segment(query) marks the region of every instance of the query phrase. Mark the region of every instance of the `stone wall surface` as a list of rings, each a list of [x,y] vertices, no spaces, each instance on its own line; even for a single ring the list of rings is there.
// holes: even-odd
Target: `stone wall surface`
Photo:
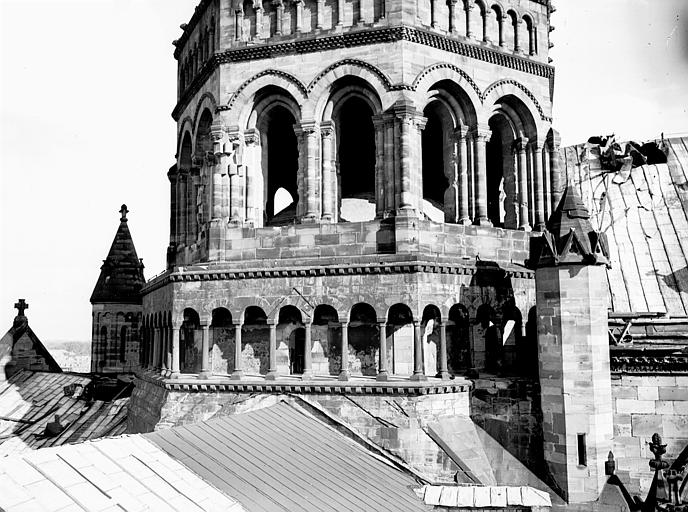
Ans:
[[[648,444],[653,434],[658,432],[667,446],[666,460],[673,460],[688,444],[688,375],[617,375],[612,378],[612,387],[614,422],[614,430],[613,453],[616,461],[617,473],[632,494],[636,494],[642,497],[646,497],[654,474],[649,466],[649,460],[655,456],[650,452]]]

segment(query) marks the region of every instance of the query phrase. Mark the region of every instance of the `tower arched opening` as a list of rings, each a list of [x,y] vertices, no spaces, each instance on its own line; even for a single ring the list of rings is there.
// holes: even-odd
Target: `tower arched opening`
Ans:
[[[264,207],[264,225],[283,225],[292,223],[296,220],[299,198],[297,178],[299,154],[297,140],[294,128],[296,120],[292,112],[287,107],[280,103],[276,103],[262,113],[259,129],[261,134],[262,166],[262,174],[264,185],[263,203]],[[290,197],[292,201],[285,204],[285,197]]]
[[[233,368],[234,346],[235,335],[231,312],[222,306],[212,311],[210,328],[211,336],[211,369],[213,373],[226,374],[230,373]]]
[[[198,314],[193,308],[186,308],[183,313],[183,321],[180,334],[180,368],[182,373],[198,373],[200,370],[201,356],[201,337],[198,331],[200,327],[200,319]]]
[[[269,326],[267,323],[267,317],[263,309],[257,306],[250,306],[245,309],[243,323],[241,330],[241,358],[242,370],[248,374],[266,374],[269,367]]]
[[[441,101],[433,101],[426,106],[423,113],[427,121],[421,135],[422,153],[422,190],[424,203],[423,211],[426,216],[437,222],[443,222],[445,218],[445,194],[449,185],[447,173],[452,171],[446,167],[452,164],[451,157],[453,137],[453,122],[446,106]]]
[[[377,315],[375,310],[370,304],[364,303],[358,303],[352,307],[349,322],[349,355],[350,369],[352,374],[356,374],[370,376],[377,375],[379,344],[379,334],[377,328]]]
[[[280,372],[296,375],[302,374],[304,370],[306,349],[305,342],[306,337],[301,311],[296,307],[292,305],[282,306],[279,312],[277,330],[277,340],[278,344],[277,353],[277,364]]]
[[[372,119],[373,113],[369,104],[363,99],[355,94],[341,102],[336,120],[337,134],[337,171],[340,195],[340,220],[345,221],[360,221],[374,219],[375,211],[375,154],[374,131]]]
[[[392,354],[392,373],[403,375],[411,375],[413,372],[414,360],[413,362],[414,340],[415,332],[414,334],[413,316],[410,309],[407,305],[399,303],[394,305],[389,309],[387,319],[387,334],[391,334]]]
[[[339,326],[339,319],[338,314],[335,308],[326,304],[321,304],[316,307],[313,315],[312,336],[313,347],[312,354],[312,363],[313,373],[323,375],[338,373],[341,367],[341,330]]]
[[[439,308],[434,305],[429,305],[424,308],[422,318],[421,327],[423,346],[423,350],[424,370],[426,375],[435,375],[439,372],[440,343],[442,318]]]
[[[448,368],[450,373],[454,375],[463,374],[472,367],[469,315],[467,308],[460,304],[454,304],[450,309],[448,315],[447,336]]]

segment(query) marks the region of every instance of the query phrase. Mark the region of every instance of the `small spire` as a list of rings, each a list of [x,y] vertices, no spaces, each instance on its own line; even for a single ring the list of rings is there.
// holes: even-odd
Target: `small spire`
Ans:
[[[123,222],[127,222],[127,214],[129,211],[127,208],[126,204],[122,204],[120,211],[121,215],[121,219],[119,219]]]

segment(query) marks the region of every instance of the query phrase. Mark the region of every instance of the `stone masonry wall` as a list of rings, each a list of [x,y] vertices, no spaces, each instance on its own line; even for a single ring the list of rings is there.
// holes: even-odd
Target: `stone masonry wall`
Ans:
[[[634,375],[615,375],[612,380],[612,389],[614,420],[614,435],[613,452],[616,461],[617,473],[631,493],[645,497],[649,489],[653,475],[648,463],[653,456],[648,446],[651,437],[655,432],[660,434],[667,447],[666,460],[673,460],[688,444],[688,375],[664,376]]]

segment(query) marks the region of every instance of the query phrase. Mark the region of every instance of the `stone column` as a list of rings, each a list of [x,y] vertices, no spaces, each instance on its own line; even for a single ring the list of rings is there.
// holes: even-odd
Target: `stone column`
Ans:
[[[303,0],[294,0],[296,14],[296,25],[295,30],[296,34],[300,34],[302,31],[303,6]]]
[[[499,45],[501,48],[505,48],[504,25],[508,18],[506,15],[502,14],[502,16],[497,18],[499,37]]]
[[[489,37],[490,17],[492,13],[491,9],[487,5],[485,9],[481,14],[482,20],[482,29],[483,33],[482,36],[482,41],[486,43],[491,43],[491,38]]]
[[[474,36],[471,29],[471,20],[474,3],[470,2],[466,4],[464,8],[465,12],[466,29],[465,36],[468,38],[473,38]]]
[[[376,218],[382,218],[385,210],[385,177],[384,140],[385,130],[384,119],[380,116],[375,116],[373,119],[375,134],[375,191],[376,213]]]
[[[334,182],[335,178],[334,174],[333,157],[333,123],[329,121],[322,123],[321,129],[322,159],[321,165],[322,171],[322,220],[325,222],[333,222],[335,205],[334,200]]]
[[[259,159],[257,157],[260,151],[260,134],[257,129],[249,129],[244,132],[245,153],[244,157],[243,168],[244,204],[242,210],[242,216],[243,220],[253,226],[259,225],[257,217],[261,209],[262,198],[261,194],[262,190],[256,185],[257,175],[262,172],[258,163]]]
[[[560,152],[560,137],[558,132],[552,129],[548,137],[548,144],[550,152],[550,169],[551,207],[551,211],[554,211],[559,203],[561,198],[563,185],[562,182],[561,160],[559,150]]]
[[[417,319],[413,321],[414,331],[414,352],[413,356],[414,362],[414,368],[413,373],[410,379],[414,381],[421,381],[428,380],[424,373],[423,350],[423,343],[420,323]]]
[[[528,171],[526,155],[526,149],[528,142],[527,138],[522,137],[514,142],[518,167],[519,193],[520,219],[520,224],[519,229],[525,231],[530,231],[531,227],[529,223],[529,215],[528,192],[529,188],[528,177]]]
[[[161,330],[161,343],[160,366],[160,374],[165,375],[168,367],[167,364],[167,355],[168,333],[168,329],[164,326]]]
[[[337,11],[336,22],[335,27],[341,29],[343,26],[343,15],[345,3],[345,0],[337,0]]]
[[[386,319],[382,318],[378,319],[379,335],[379,364],[378,373],[376,379],[380,381],[387,381],[389,377],[388,370],[387,345],[387,340]]]
[[[305,171],[303,174],[305,178],[305,204],[306,210],[301,222],[316,222],[320,217],[318,191],[318,171],[317,166],[318,150],[319,128],[316,122],[306,122],[301,124],[302,133],[305,140],[305,144],[306,158],[304,159]]]
[[[178,240],[180,244],[186,244],[187,206],[187,202],[186,198],[187,192],[188,170],[181,169],[179,173],[178,178],[178,197],[177,202],[178,206],[177,210],[178,214],[177,229]]]
[[[431,26],[434,30],[435,29],[439,28],[439,24],[437,18],[437,6],[438,0],[430,0],[431,22]]]
[[[235,340],[234,363],[234,369],[230,377],[233,380],[239,380],[243,378],[242,350],[242,331],[243,323],[235,323]]]
[[[159,370],[160,368],[161,353],[160,332],[161,331],[159,327],[154,328],[153,343],[153,352],[152,363],[151,365],[154,370]]]
[[[516,20],[513,24],[514,36],[514,52],[517,53],[522,53],[519,39],[520,35],[520,28],[521,22],[520,20]]]
[[[359,0],[359,18],[358,25],[362,25],[371,21],[372,20],[368,20],[367,15],[369,9],[373,9],[369,2],[372,0]]]
[[[414,160],[417,153],[416,146],[419,146],[420,138],[420,132],[418,128],[425,124],[423,119],[411,105],[406,103],[399,106],[396,114],[400,124],[400,142],[399,146],[400,150],[400,193],[399,214],[405,216],[416,216],[418,209],[418,198],[414,196],[415,189],[414,182],[414,169],[421,163]]]
[[[173,340],[173,333],[174,331],[172,327],[167,327],[166,332],[166,355],[165,353],[166,361],[166,367],[165,376],[169,376],[172,370],[173,362],[172,364],[173,354],[173,346],[172,348]]]
[[[256,19],[255,28],[256,32],[254,37],[250,39],[259,39],[263,37],[263,21],[262,4],[262,0],[258,0],[253,2],[255,13]]]
[[[178,378],[180,374],[180,331],[181,325],[172,325],[172,360],[171,371],[170,378]]]
[[[384,163],[385,211],[384,215],[392,215],[397,206],[395,202],[395,162],[396,150],[394,141],[395,129],[395,117],[390,114],[385,114],[384,159]]]
[[[191,170],[188,177],[186,194],[187,206],[187,224],[186,233],[187,231],[186,245],[190,247],[196,243],[198,234],[197,229],[197,220],[196,211],[197,213],[196,195],[197,187],[200,180],[200,167],[194,166]],[[195,159],[197,164],[199,162]]]
[[[455,35],[458,33],[457,27],[456,12],[456,6],[459,0],[449,0],[448,4],[449,12],[449,30],[450,34]]]
[[[274,380],[278,377],[277,366],[277,356],[276,333],[276,329],[277,325],[275,321],[269,319],[268,323],[270,332],[269,335],[269,365],[268,372],[266,375],[266,380]]]
[[[467,127],[461,124],[457,130],[456,135],[458,139],[458,183],[459,191],[458,204],[459,208],[458,215],[458,223],[465,225],[471,224],[471,219],[469,213],[469,190],[468,159]]]
[[[309,320],[304,326],[305,327],[304,358],[304,366],[302,376],[301,375],[302,380],[307,380],[313,378],[312,365],[312,324]]]
[[[542,160],[542,143],[539,141],[531,141],[529,147],[533,169],[535,204],[535,222],[534,229],[541,232],[544,228],[545,223],[544,212],[544,194]]]
[[[273,0],[272,4],[275,8],[276,12],[276,25],[275,36],[281,36],[283,31],[282,27],[283,23],[284,5],[282,0]]]
[[[210,326],[207,324],[201,326],[202,332],[202,336],[201,371],[198,378],[205,379],[210,377],[211,373],[209,365],[210,336]]]
[[[447,352],[446,327],[446,321],[442,318],[440,326],[440,344],[438,350],[438,372],[436,376],[441,379],[445,380],[449,379],[449,374],[447,364],[448,355]]]
[[[530,27],[527,27],[528,31],[529,39],[529,55],[535,55],[536,51],[535,50],[535,28],[532,24]]]
[[[177,195],[177,171],[176,166],[172,166],[168,172],[167,175],[170,182],[170,244],[175,246],[178,242],[177,233],[177,218],[178,214]]]
[[[476,128],[474,132],[474,170],[476,178],[475,202],[476,208],[474,224],[484,226],[491,226],[492,224],[488,217],[487,206],[487,180],[486,157],[486,145],[490,138],[492,132],[488,129],[482,128]]]
[[[341,368],[340,373],[338,379],[342,381],[348,381],[350,376],[350,372],[348,366],[348,346],[349,348],[348,339],[348,329],[349,325],[348,322],[343,322],[341,325],[342,334],[341,343]]]
[[[321,29],[323,28],[324,22],[324,13],[325,1],[323,0],[317,0],[317,16],[316,29],[320,30]]]
[[[243,20],[244,18],[243,5],[240,4],[240,8],[235,10],[235,41],[243,41]]]

